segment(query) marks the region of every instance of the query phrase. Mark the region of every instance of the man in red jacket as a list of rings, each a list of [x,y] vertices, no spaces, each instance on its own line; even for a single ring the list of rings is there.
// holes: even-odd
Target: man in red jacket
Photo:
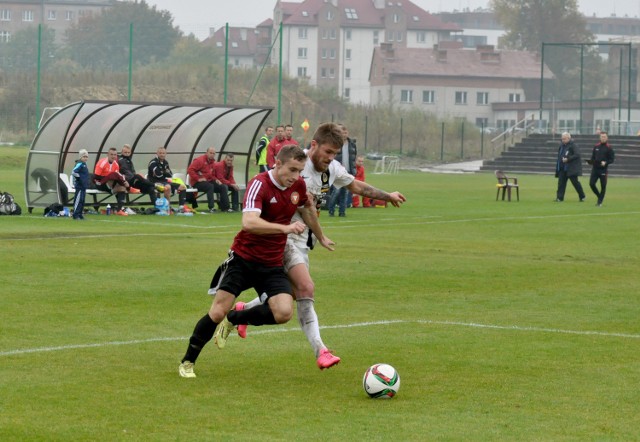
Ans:
[[[230,153],[227,153],[222,161],[215,163],[215,175],[222,185],[222,193],[231,194],[231,208],[226,209],[229,212],[235,212],[239,210],[239,187],[236,183],[234,177],[234,171],[233,167],[234,155]],[[227,205],[228,203],[228,197],[227,199]]]
[[[127,216],[123,209],[127,190],[130,186],[123,175],[121,174],[117,158],[117,149],[113,147],[108,149],[107,157],[100,160],[96,163],[94,170],[94,182],[96,189],[111,193],[116,196],[117,204],[117,215]]]
[[[280,124],[276,126],[276,134],[270,142],[267,147],[267,165],[268,169],[272,169],[275,165],[277,155],[282,147],[288,143],[285,136],[285,129],[283,125]]]
[[[223,212],[229,210],[228,194],[226,188],[216,176],[215,167],[215,156],[216,152],[214,147],[209,147],[204,155],[197,157],[189,166],[187,170],[189,178],[190,185],[198,190],[199,192],[206,193],[208,202],[209,212],[215,212],[214,193],[218,193],[219,197],[219,207]]]

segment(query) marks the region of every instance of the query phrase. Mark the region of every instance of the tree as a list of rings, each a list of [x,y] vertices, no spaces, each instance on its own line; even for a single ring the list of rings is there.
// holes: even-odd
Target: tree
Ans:
[[[587,29],[585,17],[579,12],[576,0],[492,0],[491,4],[498,21],[506,29],[506,35],[500,40],[503,46],[511,49],[541,52],[543,43],[592,43],[595,39],[594,35]],[[548,99],[552,95],[559,99],[578,99],[580,95],[580,75],[583,74],[583,98],[590,98],[604,95],[605,86],[604,75],[605,66],[597,51],[597,46],[560,46],[550,45],[545,47],[544,62],[556,76],[555,88],[546,90]],[[585,69],[579,69],[583,64]]]
[[[4,67],[13,72],[28,70],[33,72],[37,68],[38,62],[38,27],[35,26],[16,32],[8,43],[0,45],[0,58]],[[55,34],[53,30],[45,26],[42,29],[40,48],[40,64],[41,68],[47,68],[56,57],[57,48],[54,42],[55,38]]]
[[[129,61],[130,35],[130,25],[133,24],[133,60],[136,65],[143,65],[164,59],[170,52],[181,35],[180,31],[172,25],[173,19],[169,11],[158,11],[155,6],[151,7],[143,0],[139,2],[118,2],[111,8],[107,9],[100,15],[93,17],[83,17],[78,23],[67,30],[66,35],[67,47],[70,58],[91,69],[102,68],[117,70],[127,69]]]

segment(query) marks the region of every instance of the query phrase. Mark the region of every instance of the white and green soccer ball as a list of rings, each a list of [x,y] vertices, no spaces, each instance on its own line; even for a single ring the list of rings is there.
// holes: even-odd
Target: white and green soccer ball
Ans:
[[[390,365],[382,363],[372,365],[366,371],[363,378],[363,387],[368,396],[372,398],[391,398],[397,395],[400,385],[400,377],[395,368]]]

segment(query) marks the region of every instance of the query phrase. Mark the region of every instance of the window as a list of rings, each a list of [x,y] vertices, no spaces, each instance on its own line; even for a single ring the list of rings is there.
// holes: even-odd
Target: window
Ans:
[[[335,78],[335,68],[330,68],[329,71],[329,77],[331,78]]]
[[[328,31],[327,29],[323,29],[321,33],[321,38],[326,40],[328,37]]]
[[[336,29],[331,29],[330,32],[330,39],[335,40],[337,38],[337,34]]]
[[[217,43],[216,41],[216,45],[218,48],[222,48],[223,47],[223,43],[219,41]]]
[[[308,37],[308,32],[307,28],[303,27],[299,28],[298,29],[298,38],[301,39],[307,39]]]
[[[373,31],[373,43],[374,45],[378,45],[379,43],[379,31]]]
[[[420,31],[418,32],[417,33],[417,43],[425,43],[426,41],[426,32],[424,31]]]
[[[350,20],[357,20],[358,18],[358,16],[356,10],[352,8],[345,8],[345,14],[347,19]]]
[[[298,48],[298,58],[302,59],[306,59],[307,57],[307,48]]]
[[[321,51],[321,57],[322,59],[326,59],[327,57],[328,52],[326,48],[323,48]]]
[[[297,76],[300,78],[306,77],[307,75],[307,68],[305,67],[298,67],[297,72]]]
[[[74,19],[74,16],[73,11],[65,11],[65,20],[70,21]]]
[[[332,21],[334,16],[333,13],[333,11],[329,10],[328,12],[327,10],[326,17],[327,21]]]
[[[509,96],[509,102],[520,102],[520,94],[518,93],[510,93]]]
[[[392,31],[387,31],[386,41],[388,42],[392,42],[394,41],[394,37],[395,33]]]
[[[352,33],[351,29],[346,29],[345,32],[345,39],[349,41],[352,40]]]
[[[321,68],[321,78],[327,78],[327,69],[325,68]]]
[[[455,104],[460,105],[466,105],[467,103],[467,92],[463,91],[456,91],[455,94]]]
[[[336,57],[336,50],[335,48],[331,48],[329,51],[329,58],[331,59],[335,59]]]
[[[56,20],[56,11],[54,10],[48,10],[47,15],[47,19],[50,20]]]
[[[234,42],[231,43],[232,48],[238,48],[238,43],[234,41]]]
[[[349,68],[345,69],[345,77],[346,79],[350,79],[351,77],[351,70],[352,69]]]
[[[352,54],[351,49],[346,49],[345,54],[345,59],[347,60],[351,60],[352,55],[350,54]]]
[[[350,98],[350,88],[345,88],[344,91],[344,98]]]
[[[32,10],[24,10],[22,14],[22,21],[27,22],[32,22],[34,19],[34,14]]]
[[[396,41],[400,42],[403,41],[403,32],[399,31],[396,34]]]
[[[12,16],[11,14],[11,10],[5,9],[1,10],[0,11],[0,21],[11,21]]]
[[[400,20],[400,16],[397,14],[393,14],[393,21],[394,23],[398,23]]]
[[[476,118],[475,121],[476,126],[479,127],[486,128],[488,125],[488,118]]]
[[[400,102],[403,103],[412,103],[413,101],[413,91],[411,90],[401,90],[400,98]]]
[[[0,42],[5,43],[6,43],[10,42],[10,39],[11,35],[9,31],[0,31]]]
[[[427,104],[431,104],[435,103],[435,91],[431,90],[424,90],[422,94],[422,102]]]
[[[477,105],[488,105],[489,103],[489,93],[487,92],[477,92]]]

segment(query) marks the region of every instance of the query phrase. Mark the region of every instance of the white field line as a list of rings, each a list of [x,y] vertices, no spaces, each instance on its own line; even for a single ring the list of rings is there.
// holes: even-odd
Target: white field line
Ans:
[[[631,211],[629,212],[618,212],[548,215],[531,216],[491,217],[456,219],[433,219],[441,216],[432,216],[384,218],[373,222],[362,222],[366,220],[341,221],[329,224],[323,222],[323,227],[328,230],[349,228],[376,227],[387,229],[389,224],[396,226],[421,225],[448,224],[482,222],[492,222],[522,220],[540,220],[564,218],[593,217],[617,217],[625,215],[639,215],[640,211]],[[186,224],[172,224],[171,228],[176,228],[204,230],[199,232],[183,230],[178,230],[170,232],[130,233],[120,233],[72,234],[58,233],[56,237],[46,236],[37,236],[25,238],[8,238],[4,241],[28,241],[33,240],[40,241],[45,239],[49,241],[71,239],[121,237],[160,237],[169,236],[174,237],[185,235],[235,234],[239,228],[239,223],[224,225],[201,226]],[[127,225],[152,225],[158,227],[158,224],[140,221],[127,220]],[[101,222],[113,222],[104,220],[97,220]]]
[[[359,327],[382,326],[394,324],[420,324],[431,325],[476,328],[525,332],[544,333],[567,334],[582,336],[596,336],[606,338],[640,339],[640,334],[618,333],[611,332],[570,330],[550,328],[519,326],[509,326],[451,321],[419,320],[414,321],[406,320],[388,320],[381,321],[325,326],[321,326],[320,329],[342,329]],[[140,339],[124,341],[113,341],[101,343],[75,344],[58,346],[0,351],[0,357],[36,353],[53,352],[79,349],[100,348],[113,346],[132,345],[171,341],[188,341],[189,337],[161,337],[157,338]],[[299,332],[299,328],[284,327],[262,330],[257,330],[252,326],[251,336],[276,333]]]

